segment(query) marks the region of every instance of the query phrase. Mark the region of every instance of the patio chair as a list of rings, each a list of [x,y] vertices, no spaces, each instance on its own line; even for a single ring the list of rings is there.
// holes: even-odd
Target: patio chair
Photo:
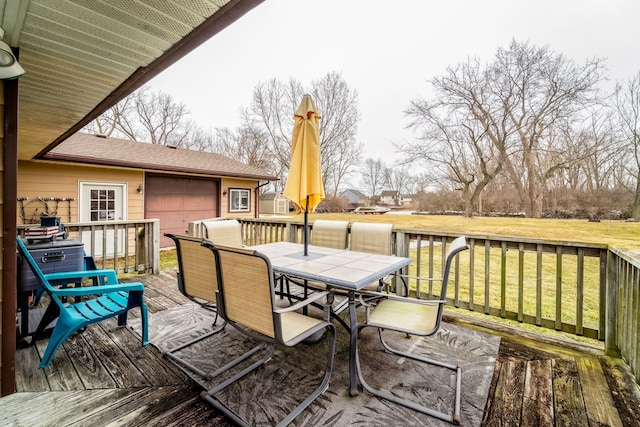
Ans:
[[[66,339],[74,333],[89,325],[117,316],[119,326],[126,325],[128,311],[136,307],[140,307],[141,315],[142,337],[142,345],[148,345],[147,307],[143,299],[144,287],[142,283],[118,283],[116,272],[112,270],[87,270],[44,274],[29,252],[22,240],[18,236],[17,241],[18,252],[28,264],[34,275],[44,288],[51,300],[43,316],[41,324],[46,326],[57,318],[55,325],[40,364],[41,369],[49,366],[56,352]],[[73,283],[82,278],[99,278],[97,286],[88,286],[65,288],[58,288],[50,283],[61,283],[68,279],[68,283]],[[74,297],[74,303],[62,302],[65,297]],[[84,299],[79,301],[80,296]]]
[[[350,249],[354,251],[364,252],[385,255],[392,255],[392,235],[393,224],[381,223],[375,223],[355,222],[351,224],[350,241]],[[366,286],[363,290],[381,291],[384,287],[388,287],[391,275],[381,279],[377,282]]]
[[[202,244],[215,254],[218,268],[218,280],[217,305],[220,315],[238,330],[250,337],[257,339],[260,343],[239,356],[219,370],[216,375],[225,373],[249,357],[264,350],[265,355],[249,366],[205,392],[200,393],[202,398],[240,425],[250,425],[216,398],[216,394],[228,386],[261,366],[271,358],[277,345],[292,347],[321,331],[328,331],[329,346],[324,376],[318,387],[284,418],[278,425],[287,425],[328,388],[329,382],[333,367],[336,333],[334,326],[326,320],[309,317],[296,311],[313,302],[326,297],[327,292],[320,292],[312,295],[309,299],[284,308],[277,308],[275,300],[274,277],[269,259],[257,251],[213,245],[210,241],[205,240]],[[329,317],[329,309],[325,306],[325,319]]]
[[[384,337],[385,333],[392,331],[424,337],[435,334],[440,327],[443,310],[446,303],[446,293],[451,265],[456,255],[468,248],[465,237],[461,236],[455,239],[450,245],[446,258],[442,279],[425,279],[441,281],[440,300],[423,300],[415,298],[402,297],[384,293],[374,292],[369,293],[376,298],[374,303],[362,301],[362,305],[366,306],[366,311],[364,323],[357,325],[359,330],[369,327],[377,328],[382,345],[387,351],[406,358],[455,371],[456,375],[455,398],[453,414],[448,414],[413,401],[401,398],[385,391],[374,388],[363,377],[358,350],[356,350],[356,367],[359,379],[364,389],[374,395],[406,407],[458,425],[460,421],[461,367],[449,363],[435,360],[417,355],[409,351],[404,351],[392,348]]]
[[[350,242],[349,246],[351,250],[355,251],[379,254],[384,255],[392,255],[392,234],[393,224],[377,223],[353,222],[351,226]]]
[[[205,238],[216,244],[234,247],[243,247],[243,241],[241,225],[236,219],[221,219],[219,220],[214,220],[202,221],[202,224],[205,231]]]
[[[329,247],[329,248],[344,249],[347,247],[348,230],[349,222],[347,221],[323,220],[315,220],[312,227],[311,234],[310,244],[314,246]]]
[[[347,245],[348,231],[349,221],[325,220],[314,220],[311,232],[310,244],[314,246],[326,247],[338,249],[345,249]],[[321,283],[302,281],[286,276],[280,276],[280,291],[281,299],[284,295],[295,298],[291,293],[290,286],[291,282],[303,288],[303,298],[307,298],[309,287],[316,290],[325,290],[326,286]],[[287,291],[285,294],[283,291],[283,283],[286,283]]]
[[[217,273],[214,256],[210,250],[202,246],[203,238],[184,235],[177,235],[166,233],[165,236],[170,238],[175,242],[177,255],[178,265],[177,281],[179,290],[184,296],[208,310],[216,312],[211,331],[206,332],[182,344],[165,351],[164,356],[208,380],[211,379],[210,374],[203,371],[176,354],[177,352],[219,332],[224,329],[226,322],[216,327],[218,316],[215,304],[216,300],[216,292],[218,288]]]

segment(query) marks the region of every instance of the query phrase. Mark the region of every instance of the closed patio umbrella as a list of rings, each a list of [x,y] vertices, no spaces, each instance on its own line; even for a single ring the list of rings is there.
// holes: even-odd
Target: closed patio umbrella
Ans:
[[[310,95],[304,95],[300,104],[294,115],[295,122],[292,137],[291,159],[288,177],[283,194],[295,203],[297,210],[304,212],[304,228],[303,233],[304,255],[307,256],[308,237],[307,239],[308,212],[313,211],[325,197],[324,189],[322,181],[320,150],[319,123],[320,118],[313,100]]]

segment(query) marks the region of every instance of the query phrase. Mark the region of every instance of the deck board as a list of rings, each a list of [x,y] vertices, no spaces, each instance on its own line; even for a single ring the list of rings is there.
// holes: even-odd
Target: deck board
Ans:
[[[526,370],[526,361],[520,359],[510,358],[500,359],[499,369],[499,373],[493,397],[490,401],[489,411],[490,415],[486,420],[486,426],[496,427],[499,426],[521,426],[523,398]]]
[[[96,348],[96,351],[100,353],[102,362],[116,382],[119,388],[124,388],[146,386],[151,386],[150,382],[139,369],[135,360],[131,360],[113,338],[113,334],[105,331],[100,324],[99,327],[88,328],[84,333],[87,340],[93,343]]]
[[[198,397],[199,387],[182,371],[162,357],[161,353],[151,345],[142,347],[138,336],[129,327],[118,327],[114,318],[73,336],[63,345],[50,368],[38,369],[40,357],[46,347],[47,339],[41,339],[33,346],[19,348],[16,355],[18,393],[2,398],[0,413],[6,415],[2,422],[8,425],[110,425],[217,426],[231,425],[223,417]],[[621,360],[608,358],[596,349],[561,343],[555,344],[547,338],[520,337],[499,327],[494,330],[476,325],[469,325],[485,332],[491,332],[502,337],[500,348],[482,426],[526,426],[530,425],[581,426],[640,426],[637,416],[640,411],[640,391],[628,369]],[[145,282],[145,296],[151,312],[177,307],[186,301],[177,289],[175,272],[164,272],[158,275],[135,276],[128,280]],[[131,319],[139,317],[139,311],[134,310]],[[446,320],[463,325],[454,317]]]
[[[590,424],[599,426],[603,425],[615,427],[622,427],[623,425],[615,405],[600,363],[598,359],[584,357],[577,359],[577,365],[585,401],[589,403],[586,406],[586,410]]]
[[[521,426],[528,427],[550,426],[554,425],[553,391],[552,380],[552,360],[535,360],[527,362],[523,400],[522,421]]]
[[[117,388],[117,384],[107,370],[96,353],[87,341],[84,333],[72,335],[65,343],[64,347],[70,359],[74,361],[74,366],[79,378],[87,389],[100,389]]]
[[[561,359],[553,360],[554,409],[557,427],[589,427],[588,419],[585,417],[586,411],[585,403],[581,388],[577,366],[575,360]]]

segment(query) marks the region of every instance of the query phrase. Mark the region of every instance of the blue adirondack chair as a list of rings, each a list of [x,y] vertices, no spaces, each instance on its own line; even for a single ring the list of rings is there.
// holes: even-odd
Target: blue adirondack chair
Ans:
[[[51,299],[40,324],[45,326],[57,318],[57,320],[47,347],[41,361],[40,367],[44,368],[49,366],[55,353],[65,340],[75,332],[89,325],[118,315],[118,325],[122,326],[126,325],[128,311],[133,308],[140,307],[142,324],[142,345],[148,344],[147,307],[143,298],[144,287],[142,283],[118,283],[116,272],[112,270],[89,270],[43,274],[40,268],[27,249],[22,239],[17,238],[19,252]],[[68,279],[68,283],[74,283],[82,278],[98,278],[99,285],[63,288],[58,288],[50,283],[61,283]],[[74,297],[75,302],[70,304],[62,302],[65,297]],[[83,298],[80,302],[79,297]]]

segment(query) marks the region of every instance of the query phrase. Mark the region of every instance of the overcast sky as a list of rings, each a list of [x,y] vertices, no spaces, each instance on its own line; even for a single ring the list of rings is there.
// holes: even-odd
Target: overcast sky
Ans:
[[[412,134],[404,128],[409,123],[403,112],[413,98],[428,95],[428,80],[444,74],[446,67],[466,61],[468,57],[478,57],[486,62],[492,60],[498,47],[507,47],[512,39],[550,48],[581,64],[593,57],[604,58],[612,81],[626,81],[640,70],[640,0],[453,0],[445,1],[411,0],[384,1],[374,0],[267,0],[152,81],[152,89],[170,94],[188,107],[194,120],[205,129],[239,126],[239,108],[249,106],[253,89],[258,82],[274,78],[286,82],[291,76],[306,86],[333,71],[339,72],[350,87],[358,92],[361,117],[356,140],[365,144],[365,157],[381,158],[388,162],[395,157],[391,143],[409,140]]]

